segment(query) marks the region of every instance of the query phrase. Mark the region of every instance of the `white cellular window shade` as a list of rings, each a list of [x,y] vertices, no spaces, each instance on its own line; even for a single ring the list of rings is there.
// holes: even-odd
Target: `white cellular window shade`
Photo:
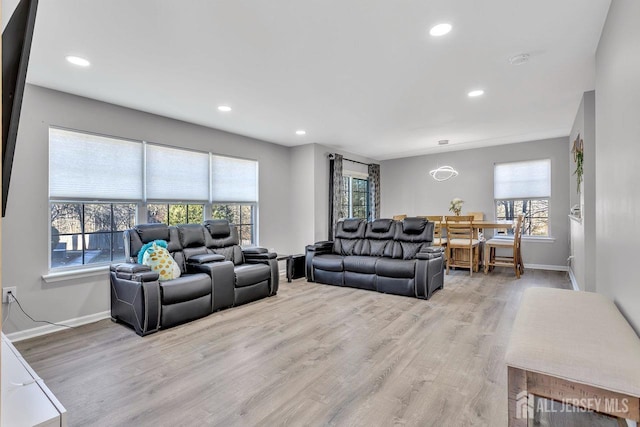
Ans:
[[[146,144],[146,200],[178,201],[198,201],[207,202],[209,198],[209,154],[205,153],[172,148],[153,144]]]
[[[143,190],[142,176],[143,160],[143,145],[139,142],[50,128],[49,133],[49,196],[53,199],[78,199],[125,200],[138,200],[142,198]]]
[[[494,171],[494,198],[498,200],[509,199],[524,199],[547,198],[551,196],[551,163],[550,159],[536,160],[495,164]]]
[[[256,161],[212,155],[211,162],[212,196],[212,202],[257,202],[258,198],[258,164]]]

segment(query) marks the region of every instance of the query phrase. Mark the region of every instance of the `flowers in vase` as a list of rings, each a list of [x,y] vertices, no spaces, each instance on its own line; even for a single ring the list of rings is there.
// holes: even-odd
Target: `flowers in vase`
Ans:
[[[450,204],[449,211],[454,213],[455,215],[459,216],[461,212],[464,201],[459,198],[455,198],[451,200]]]

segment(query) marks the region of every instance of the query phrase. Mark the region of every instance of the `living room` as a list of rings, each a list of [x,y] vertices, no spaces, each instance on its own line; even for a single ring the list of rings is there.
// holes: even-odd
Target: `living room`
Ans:
[[[203,358],[202,348],[217,339],[234,349],[223,361],[235,355],[252,366],[252,345],[235,348],[236,340],[262,338],[246,331],[264,321],[266,336],[281,330],[295,331],[306,314],[318,322],[316,310],[327,310],[337,317],[356,312],[353,322],[366,318],[369,309],[376,319],[392,316],[430,319],[461,316],[464,310],[484,310],[486,323],[496,322],[502,332],[486,350],[479,340],[487,331],[472,329],[478,335],[450,350],[451,364],[421,363],[420,368],[437,370],[414,381],[392,382],[396,392],[379,397],[376,386],[349,388],[344,382],[355,381],[360,371],[348,370],[343,377],[317,369],[304,355],[313,345],[343,347],[355,336],[332,336],[329,344],[301,339],[294,355],[278,354],[279,341],[266,341],[272,359],[291,357],[292,377],[309,364],[316,387],[301,393],[303,399],[282,414],[257,396],[258,416],[243,394],[272,378],[257,378],[250,385],[244,375],[215,378],[228,386],[247,405],[216,419],[213,406],[171,408],[192,425],[201,416],[202,424],[358,424],[378,416],[384,426],[396,419],[411,425],[447,424],[447,404],[430,392],[426,408],[441,411],[440,418],[424,419],[427,410],[413,401],[426,384],[444,384],[441,394],[451,393],[454,404],[463,402],[465,382],[454,373],[440,383],[438,374],[473,368],[463,352],[489,358],[490,378],[500,378],[509,327],[486,314],[493,308],[513,320],[522,288],[539,286],[572,288],[599,293],[612,300],[636,332],[640,331],[640,290],[632,278],[639,198],[632,188],[640,174],[631,162],[639,154],[640,72],[640,10],[633,0],[612,0],[586,6],[576,1],[556,12],[554,3],[515,6],[506,4],[447,6],[445,1],[426,9],[360,2],[347,6],[297,6],[278,1],[277,6],[223,7],[215,19],[222,29],[240,28],[236,33],[210,41],[210,50],[239,63],[220,70],[191,65],[189,58],[203,53],[186,47],[181,51],[163,54],[161,44],[185,31],[196,12],[175,7],[115,5],[86,7],[107,23],[117,16],[124,22],[92,33],[90,19],[74,32],[70,1],[57,6],[40,2],[5,216],[2,221],[2,286],[16,288],[16,299],[33,318],[80,327],[73,330],[33,322],[14,304],[2,304],[2,331],[21,348],[76,333],[69,357],[85,345],[98,347],[102,332],[140,352],[148,341],[157,346],[196,348]],[[205,318],[142,338],[124,325],[110,323],[109,264],[52,269],[51,203],[61,202],[50,197],[50,133],[52,128],[255,161],[258,173],[252,243],[281,254],[304,254],[305,246],[329,238],[329,153],[342,154],[346,176],[367,177],[362,164],[380,164],[380,219],[396,216],[448,215],[452,198],[464,199],[463,212],[482,211],[486,219],[495,221],[494,164],[550,159],[551,177],[546,236],[523,236],[524,275],[517,281],[512,271],[499,269],[486,275],[456,269],[445,278],[445,286],[428,301],[310,283],[303,279],[281,284],[278,296],[214,313]],[[506,424],[506,380],[480,380],[469,398],[473,402],[453,424]],[[478,31],[483,6],[491,11],[504,8],[519,17],[526,12],[549,16],[547,30],[559,38],[548,40],[530,28],[537,22],[511,20],[512,41],[497,43],[498,31],[464,34],[465,25]],[[90,416],[74,420],[73,408],[85,405],[100,413],[92,399],[68,403],[65,379],[47,377],[44,346],[41,353],[26,351],[27,359],[69,411],[70,425],[91,421]],[[415,58],[417,71],[393,63],[413,56],[416,50],[394,50],[374,28],[408,28],[428,59]],[[425,73],[455,55],[456,66],[477,71],[452,76],[445,90],[434,84],[413,87],[410,79]],[[155,45],[127,34],[137,18],[149,15],[150,26],[176,22]],[[412,331],[410,318],[403,324],[386,324],[393,335],[372,337],[371,343],[419,341],[413,351],[426,350],[419,335],[402,336],[403,329]],[[577,190],[572,143],[584,138],[585,162],[582,192]],[[386,370],[399,355],[392,351],[375,363],[375,377],[383,388]],[[495,47],[482,52],[495,58],[479,58],[463,44],[476,37]],[[116,424],[147,424],[160,419],[142,407],[137,417],[117,419]],[[459,175],[445,181],[434,181],[428,171],[447,165],[454,167]],[[338,361],[356,364],[368,361],[366,342]],[[436,39],[427,33],[441,18],[453,23],[452,33]],[[165,59],[157,74],[135,74],[151,56]],[[83,69],[66,64],[64,54],[86,54],[92,65]],[[574,204],[579,206],[583,242],[575,242],[574,222],[568,218]],[[374,405],[398,397],[408,412],[385,412]],[[86,42],[53,48],[44,41],[57,33],[62,41],[72,36]],[[397,68],[390,81],[407,80],[396,89],[402,96],[386,93],[395,87],[375,83]],[[392,105],[370,118],[358,109],[390,101]],[[361,19],[363,35],[354,30],[346,48],[343,30]],[[308,292],[331,303],[298,305]],[[135,45],[141,56],[118,57],[127,42]],[[147,222],[147,206],[139,201],[134,222]],[[102,42],[101,58],[87,51],[94,37]],[[324,26],[330,29],[323,44],[310,34]],[[452,337],[434,332],[431,344],[444,344]],[[515,54],[528,54],[524,64],[512,65],[508,60]],[[467,90],[483,87],[485,94],[469,99]],[[211,85],[195,93],[190,79]],[[99,381],[81,361],[77,371]],[[379,37],[376,43],[359,46],[365,35]],[[290,37],[289,50],[270,45]],[[216,329],[217,323],[239,322],[230,330]],[[325,72],[327,81],[306,77],[313,67],[316,76]],[[346,403],[333,407],[332,390]],[[251,418],[233,417],[236,410],[250,412]],[[180,340],[181,331],[188,331],[198,338]],[[64,349],[48,349],[61,361]],[[265,79],[255,80],[254,69],[264,71]],[[451,74],[446,64],[433,75]],[[314,54],[328,62],[319,70]],[[299,60],[289,58],[292,52],[307,53]],[[131,365],[122,368],[141,381]],[[179,389],[193,397],[186,381]],[[271,22],[279,12],[289,20]],[[483,306],[473,301],[476,295],[484,295]],[[363,331],[374,336],[376,329],[365,325]],[[385,123],[367,130],[386,114]],[[263,104],[247,105],[254,95]],[[316,98],[314,104],[295,97]],[[307,18],[295,23],[296,12]],[[494,288],[505,294],[484,294]],[[428,16],[409,19],[420,11]],[[323,368],[341,370],[337,363]],[[343,326],[333,317],[333,327]]]

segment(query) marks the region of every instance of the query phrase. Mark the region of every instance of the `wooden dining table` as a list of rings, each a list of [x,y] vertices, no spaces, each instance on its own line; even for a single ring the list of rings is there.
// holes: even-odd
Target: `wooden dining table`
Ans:
[[[491,221],[483,220],[481,221],[472,221],[472,225],[476,233],[480,230],[489,229],[509,229],[514,227],[514,221],[510,220],[497,220]],[[440,225],[441,229],[446,229],[446,221],[436,222]]]

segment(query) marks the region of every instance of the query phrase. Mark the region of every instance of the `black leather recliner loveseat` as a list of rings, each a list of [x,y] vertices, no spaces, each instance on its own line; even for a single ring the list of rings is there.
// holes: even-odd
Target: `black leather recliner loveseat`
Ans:
[[[204,225],[190,224],[171,226],[164,224],[144,224],[125,231],[124,236],[126,263],[114,264],[110,267],[111,296],[111,319],[128,324],[141,336],[185,322],[206,316],[212,312],[270,296],[277,295],[279,276],[276,254],[268,252],[265,248],[254,247],[242,249],[239,245],[237,228],[225,220],[207,220]],[[159,275],[149,267],[138,263],[138,254],[144,245],[155,240],[166,240],[167,249],[180,268],[181,276],[172,280],[158,281]]]
[[[443,252],[441,248],[431,246],[433,238],[434,224],[422,218],[407,218],[401,221],[396,221],[389,219],[380,219],[370,222],[360,219],[347,219],[337,223],[334,241],[319,242],[306,247],[306,277],[308,281],[341,286],[346,286],[426,299],[430,298],[434,291],[443,287]]]

